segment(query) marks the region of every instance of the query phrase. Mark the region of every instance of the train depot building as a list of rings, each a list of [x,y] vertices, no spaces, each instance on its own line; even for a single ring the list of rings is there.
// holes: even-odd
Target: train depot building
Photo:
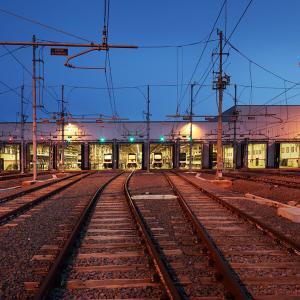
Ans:
[[[89,170],[128,169],[146,169],[149,158],[150,169],[188,169],[190,158],[190,143],[192,143],[192,168],[196,170],[203,169],[213,169],[216,165],[217,118],[213,117],[203,121],[198,121],[195,117],[192,122],[188,121],[150,121],[150,143],[148,152],[147,137],[147,123],[143,121],[119,121],[98,123],[92,122],[77,122],[70,120],[64,125],[64,152],[65,170]],[[243,168],[300,168],[300,106],[294,105],[240,105],[226,110],[223,114],[223,131],[222,136],[224,169]],[[32,170],[32,123],[26,123],[23,130],[24,136],[23,156],[21,149],[21,140],[22,132],[20,123],[6,122],[0,124],[0,171],[16,171],[21,169],[22,162],[26,171]],[[38,170],[51,170],[60,168],[62,149],[62,124],[54,121],[49,123],[39,122],[38,127],[37,164]],[[192,138],[189,136],[192,123]]]

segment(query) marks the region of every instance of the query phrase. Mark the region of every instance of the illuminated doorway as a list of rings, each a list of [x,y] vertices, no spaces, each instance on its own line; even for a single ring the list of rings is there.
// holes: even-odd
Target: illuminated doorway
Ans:
[[[37,169],[40,170],[49,170],[49,152],[50,148],[49,145],[45,144],[37,144]],[[29,150],[27,154],[28,169],[31,170],[33,169],[33,145],[31,144],[27,146]]]
[[[232,169],[233,167],[233,157],[234,149],[232,145],[223,145],[223,168],[226,169]],[[212,144],[211,146],[210,144],[210,164],[213,169],[216,169],[217,159],[217,148],[216,144]]]
[[[249,143],[248,146],[248,168],[264,168],[266,167],[267,149],[267,144],[265,143]]]
[[[141,143],[132,143],[128,144],[119,144],[118,167],[120,169],[141,169],[142,167],[142,163],[143,155],[142,150],[143,152],[143,147]]]
[[[195,169],[201,169],[202,167],[202,158],[203,144],[201,143],[193,143],[192,148],[192,168]],[[180,169],[188,169],[189,167],[190,150],[189,146],[190,147],[188,143],[182,143],[184,144],[180,144],[179,164]]]
[[[150,144],[150,168],[153,169],[169,169],[173,168],[173,145],[167,144]]]
[[[279,167],[282,168],[300,168],[300,143],[280,143],[280,156]]]
[[[20,170],[20,145],[16,144],[7,144],[5,145],[0,145],[0,171],[16,171]]]
[[[106,144],[89,144],[89,169],[94,170],[99,170],[112,169],[113,165],[113,145],[108,143]]]
[[[67,170],[81,170],[82,168],[82,146],[83,145],[73,143],[65,145],[64,152],[64,169]],[[59,144],[58,154],[59,153],[58,166],[59,168],[59,163],[61,160],[61,148]]]

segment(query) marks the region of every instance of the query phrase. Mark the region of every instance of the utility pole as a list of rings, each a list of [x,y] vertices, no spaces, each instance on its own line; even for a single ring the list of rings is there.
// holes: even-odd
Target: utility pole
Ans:
[[[21,174],[25,173],[24,172],[24,165],[25,161],[24,156],[24,120],[25,122],[24,117],[24,85],[22,85],[21,88],[21,109],[20,116],[21,134]]]
[[[17,46],[32,46],[33,53],[32,66],[32,111],[32,131],[33,153],[33,181],[37,181],[37,125],[36,118],[37,118],[36,109],[37,108],[36,101],[36,50],[38,46],[47,47],[62,47],[89,48],[79,53],[68,57],[64,65],[71,68],[76,68],[76,66],[70,64],[69,61],[90,52],[95,51],[106,51],[112,48],[117,49],[137,49],[137,46],[125,45],[118,45],[103,43],[70,43],[64,42],[60,43],[56,42],[43,42],[37,41],[34,34],[31,42],[13,41],[0,41],[0,45]],[[85,69],[94,69],[89,67]],[[61,55],[68,55],[66,54],[58,54]],[[61,50],[67,50],[66,48]],[[83,68],[82,66],[77,68]]]
[[[146,150],[147,156],[148,156],[146,160],[147,164],[147,172],[151,171],[150,170],[150,88],[148,84],[147,89],[147,113],[146,117],[147,123],[147,152]]]
[[[36,42],[36,38],[33,34],[32,43],[33,56],[32,63],[32,111],[32,119],[33,124],[32,131],[33,153],[33,181],[37,181],[37,120],[36,107],[37,109],[36,102],[36,51],[37,45],[35,44]]]
[[[64,109],[64,85],[62,85],[61,90],[61,171],[64,172],[64,150],[65,146],[64,135],[65,116]]]
[[[193,132],[193,93],[194,85],[196,84],[191,84],[191,88],[190,105],[190,128],[189,145],[189,170],[191,173],[192,169],[192,154],[193,140],[192,136]]]
[[[226,85],[229,84],[230,79],[228,75],[223,75],[223,55],[228,55],[228,53],[223,53],[223,33],[224,32],[220,31],[218,32],[219,36],[219,71],[217,72],[218,76],[217,80],[215,81],[214,82],[215,86],[214,88],[218,90],[219,97],[218,98],[218,114],[217,137],[217,159],[216,178],[221,180],[222,178],[223,167],[222,134],[222,113],[223,93],[223,89],[226,89]]]
[[[233,111],[234,119],[234,129],[233,146],[233,163],[234,169],[236,169],[237,159],[237,145],[236,134],[237,116],[237,86],[235,83],[234,88],[234,113]]]

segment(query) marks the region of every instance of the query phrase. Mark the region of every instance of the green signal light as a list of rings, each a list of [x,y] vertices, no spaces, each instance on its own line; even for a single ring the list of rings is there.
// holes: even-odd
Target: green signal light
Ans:
[[[189,136],[188,139],[188,141],[192,141],[192,137]]]
[[[99,140],[100,143],[104,143],[106,141],[105,137],[100,137]]]
[[[135,141],[135,138],[132,136],[129,137],[129,142],[131,142],[131,143]]]
[[[68,142],[66,143],[71,143],[72,139],[71,135],[70,137],[69,135],[66,140]]]
[[[160,141],[163,142],[165,141],[165,136],[160,136]]]

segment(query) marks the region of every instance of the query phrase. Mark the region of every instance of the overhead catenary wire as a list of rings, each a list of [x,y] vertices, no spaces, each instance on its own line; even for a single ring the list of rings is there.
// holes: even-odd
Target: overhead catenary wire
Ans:
[[[208,43],[208,42],[211,38],[211,36],[215,29],[217,23],[220,17],[224,7],[227,0],[224,0],[222,5],[217,16],[210,32],[201,53],[199,58],[197,62],[190,78],[188,82],[188,85],[190,85],[195,75],[199,65],[201,61],[207,47]],[[179,102],[179,106],[180,106],[187,92],[188,88],[189,87],[186,87]]]
[[[50,25],[45,24],[35,20],[20,15],[2,8],[0,8],[0,12],[7,14],[20,19],[45,28],[49,29],[74,38],[82,40],[83,41],[90,42],[92,41],[85,38],[80,36],[63,30]]]
[[[291,81],[272,71],[267,68],[256,62],[252,59],[250,58],[235,46],[230,42],[228,40],[228,43],[233,50],[234,50],[243,57],[250,62],[259,68],[272,75],[277,78],[290,83],[294,84],[296,82]]]
[[[237,22],[230,34],[228,38],[226,39],[222,48],[224,51],[224,49],[227,45],[230,40],[237,29],[242,20],[249,8],[253,1],[254,0],[250,0],[244,10]],[[212,63],[212,65],[208,73],[209,74],[213,69],[217,61],[217,57]],[[201,84],[200,86],[196,92],[195,94],[195,98],[196,98],[201,88]],[[208,76],[207,74],[203,82],[204,83]],[[223,4],[225,4],[224,2]]]

